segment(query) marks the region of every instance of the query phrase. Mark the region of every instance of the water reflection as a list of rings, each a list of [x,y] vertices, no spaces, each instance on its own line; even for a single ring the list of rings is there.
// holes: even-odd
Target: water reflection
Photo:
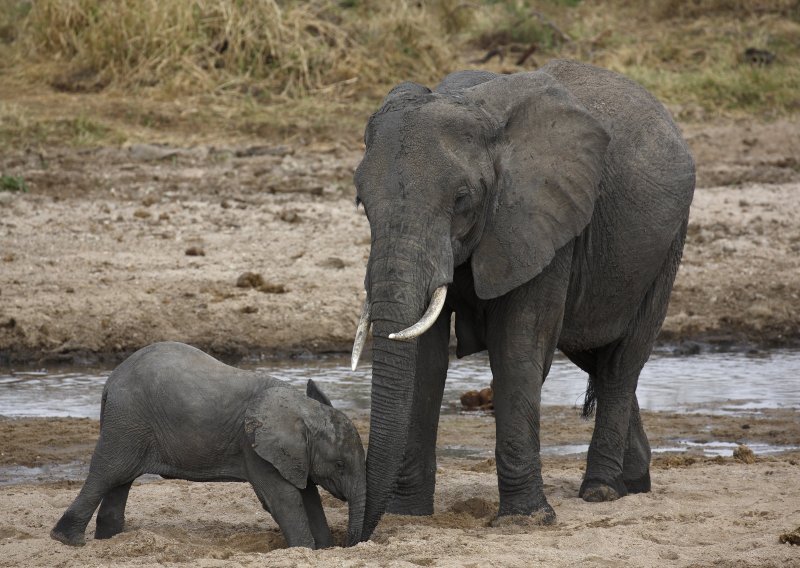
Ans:
[[[800,391],[797,387],[797,378],[800,373],[800,351],[775,351],[757,359],[744,354],[718,353],[684,357],[653,355],[641,375],[637,392],[641,408],[650,410],[728,413],[780,407],[800,408]],[[49,416],[98,417],[102,388],[109,369],[40,370],[16,371],[0,375],[0,416]],[[364,410],[369,408],[370,368],[366,364],[352,373],[345,358],[289,360],[250,363],[242,366],[260,370],[303,388],[308,378],[313,378],[329,396],[337,408]],[[466,390],[484,388],[492,380],[486,355],[477,355],[461,360],[451,361],[443,402],[443,412],[457,412],[459,396]],[[581,405],[586,385],[586,375],[558,353],[543,389],[542,402],[547,405]]]

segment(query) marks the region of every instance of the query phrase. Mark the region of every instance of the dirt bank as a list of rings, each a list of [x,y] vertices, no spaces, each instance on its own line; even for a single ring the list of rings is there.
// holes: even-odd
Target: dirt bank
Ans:
[[[588,504],[577,498],[584,456],[544,457],[545,491],[559,518],[555,527],[518,526],[488,527],[498,503],[494,463],[492,459],[453,457],[444,452],[439,461],[435,514],[431,517],[385,516],[372,541],[353,548],[321,551],[288,550],[277,527],[245,483],[202,484],[179,481],[137,482],[131,493],[126,532],[108,541],[94,541],[90,524],[85,548],[70,548],[48,539],[48,531],[79,490],[80,482],[60,480],[52,474],[44,483],[0,486],[0,566],[141,566],[174,565],[213,566],[484,566],[489,558],[497,566],[527,566],[537,562],[550,566],[793,566],[798,549],[779,543],[779,535],[800,526],[800,510],[793,496],[800,474],[800,452],[758,458],[751,464],[730,457],[710,458],[694,452],[658,454],[652,465],[653,493],[631,496],[613,503]],[[800,426],[794,410],[776,410],[739,416],[645,413],[644,419],[654,447],[669,445],[679,438],[769,444],[796,443],[800,436]],[[0,440],[4,449],[0,471],[12,464],[43,465],[48,463],[86,461],[97,433],[97,423],[89,420],[28,419],[0,421]],[[439,449],[457,447],[489,452],[493,444],[493,419],[489,416],[471,414],[443,416]],[[574,408],[546,407],[543,418],[543,447],[588,443],[592,423],[580,420]],[[326,494],[323,501],[337,541],[344,540],[347,507]],[[364,415],[354,417],[363,434],[367,428]]]
[[[0,155],[0,170],[26,179],[29,193],[0,192],[0,361],[78,360],[99,355],[114,359],[148,343],[166,339],[185,341],[217,354],[349,350],[363,295],[363,272],[370,245],[367,219],[354,208],[351,177],[361,151],[338,146],[256,146],[176,148],[135,144],[127,148],[15,150]],[[727,123],[685,127],[699,162],[699,187],[693,207],[686,250],[662,340],[696,339],[778,344],[800,341],[797,313],[800,307],[800,226],[795,217],[800,207],[800,123],[781,120],[773,124]],[[256,272],[262,279],[246,279],[236,284],[243,273]]]

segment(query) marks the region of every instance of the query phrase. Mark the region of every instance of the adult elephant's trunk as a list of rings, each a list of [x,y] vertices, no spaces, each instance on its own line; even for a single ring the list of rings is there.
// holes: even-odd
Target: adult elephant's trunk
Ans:
[[[425,219],[420,215],[405,214],[402,209],[393,211],[393,216],[384,218],[374,213],[370,220],[373,234],[372,248],[367,269],[368,315],[372,322],[373,338],[373,368],[369,443],[367,457],[367,495],[364,525],[361,537],[364,541],[371,536],[387,506],[400,472],[408,437],[414,394],[418,339],[404,335],[390,340],[390,336],[417,324],[434,296],[443,298],[441,291],[434,295],[434,289],[451,281],[453,266],[449,236],[438,238],[437,234],[448,234],[443,230],[436,233],[436,219]]]
[[[362,540],[370,537],[385,510],[399,473],[407,440],[413,398],[417,348],[416,341],[406,342],[387,339],[390,333],[406,327],[411,324],[400,325],[396,322],[379,319],[380,307],[374,301],[373,310],[377,317],[373,321],[373,371],[369,444],[366,463],[367,471],[367,499]],[[406,320],[413,324],[414,319],[412,315]]]

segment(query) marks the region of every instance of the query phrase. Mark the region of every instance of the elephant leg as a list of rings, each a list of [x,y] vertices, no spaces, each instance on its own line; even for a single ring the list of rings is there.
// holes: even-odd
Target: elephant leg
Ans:
[[[112,489],[104,496],[99,509],[96,521],[95,539],[108,539],[123,531],[125,522],[125,510],[128,497],[133,480]]]
[[[500,500],[498,518],[513,515],[532,515],[543,524],[555,523],[555,513],[545,498],[542,479],[539,436],[540,420],[541,387],[549,371],[562,322],[571,255],[571,247],[564,247],[540,276],[491,303],[487,311],[487,343],[493,376],[496,425],[496,459]]]
[[[328,548],[333,546],[333,539],[331,533],[321,502],[320,496],[316,484],[309,481],[307,487],[301,491],[304,508],[308,519],[309,524],[315,543],[317,549]]]
[[[597,401],[597,410],[594,433],[587,457],[587,468],[579,494],[585,501],[610,501],[626,495],[629,491],[644,492],[650,489],[649,469],[650,449],[642,424],[635,392],[640,372],[650,355],[652,347],[666,315],[670,294],[681,256],[686,227],[685,223],[673,242],[662,269],[645,295],[635,316],[621,339],[606,347],[596,350],[596,374],[593,378]]]
[[[623,460],[623,481],[628,493],[640,493],[649,492],[651,488],[649,470],[651,455],[651,449],[643,425],[636,396],[633,395],[631,413],[629,422],[627,444]]]
[[[300,547],[315,548],[315,539],[312,532],[301,491],[285,479],[269,464],[258,458],[254,458],[252,463],[248,463],[247,467],[249,480],[264,508],[270,512],[281,530],[289,547]]]
[[[106,496],[113,493],[112,501],[121,495],[114,490],[129,483],[141,474],[140,467],[140,452],[138,448],[129,444],[112,434],[110,437],[102,432],[91,461],[89,473],[85,482],[78,495],[59,520],[51,531],[50,536],[54,539],[72,546],[79,546],[85,543],[84,532],[94,512]]]
[[[433,504],[436,470],[436,443],[440,411],[449,358],[449,348],[451,309],[445,308],[433,326],[419,339],[414,396],[409,434],[402,467],[393,495],[387,507],[387,512],[405,515],[433,515]]]

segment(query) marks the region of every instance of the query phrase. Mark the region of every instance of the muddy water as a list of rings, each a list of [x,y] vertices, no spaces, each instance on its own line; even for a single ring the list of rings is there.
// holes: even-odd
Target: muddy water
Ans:
[[[715,413],[731,413],[752,411],[761,408],[800,408],[800,390],[797,386],[800,373],[800,351],[773,351],[754,356],[738,353],[712,353],[686,357],[655,354],[644,368],[637,391],[640,406],[646,410]],[[62,369],[50,369],[0,371],[0,416],[54,417],[59,416],[99,418],[100,396],[110,369]],[[369,409],[370,369],[365,363],[352,373],[343,357],[249,363],[244,366],[262,371],[302,387],[312,377],[329,396],[338,408],[360,410]],[[464,391],[489,386],[491,375],[486,355],[451,361],[443,402],[443,412],[456,412],[460,410],[459,397]],[[543,389],[542,401],[547,405],[581,405],[586,387],[586,375],[558,353]]]

